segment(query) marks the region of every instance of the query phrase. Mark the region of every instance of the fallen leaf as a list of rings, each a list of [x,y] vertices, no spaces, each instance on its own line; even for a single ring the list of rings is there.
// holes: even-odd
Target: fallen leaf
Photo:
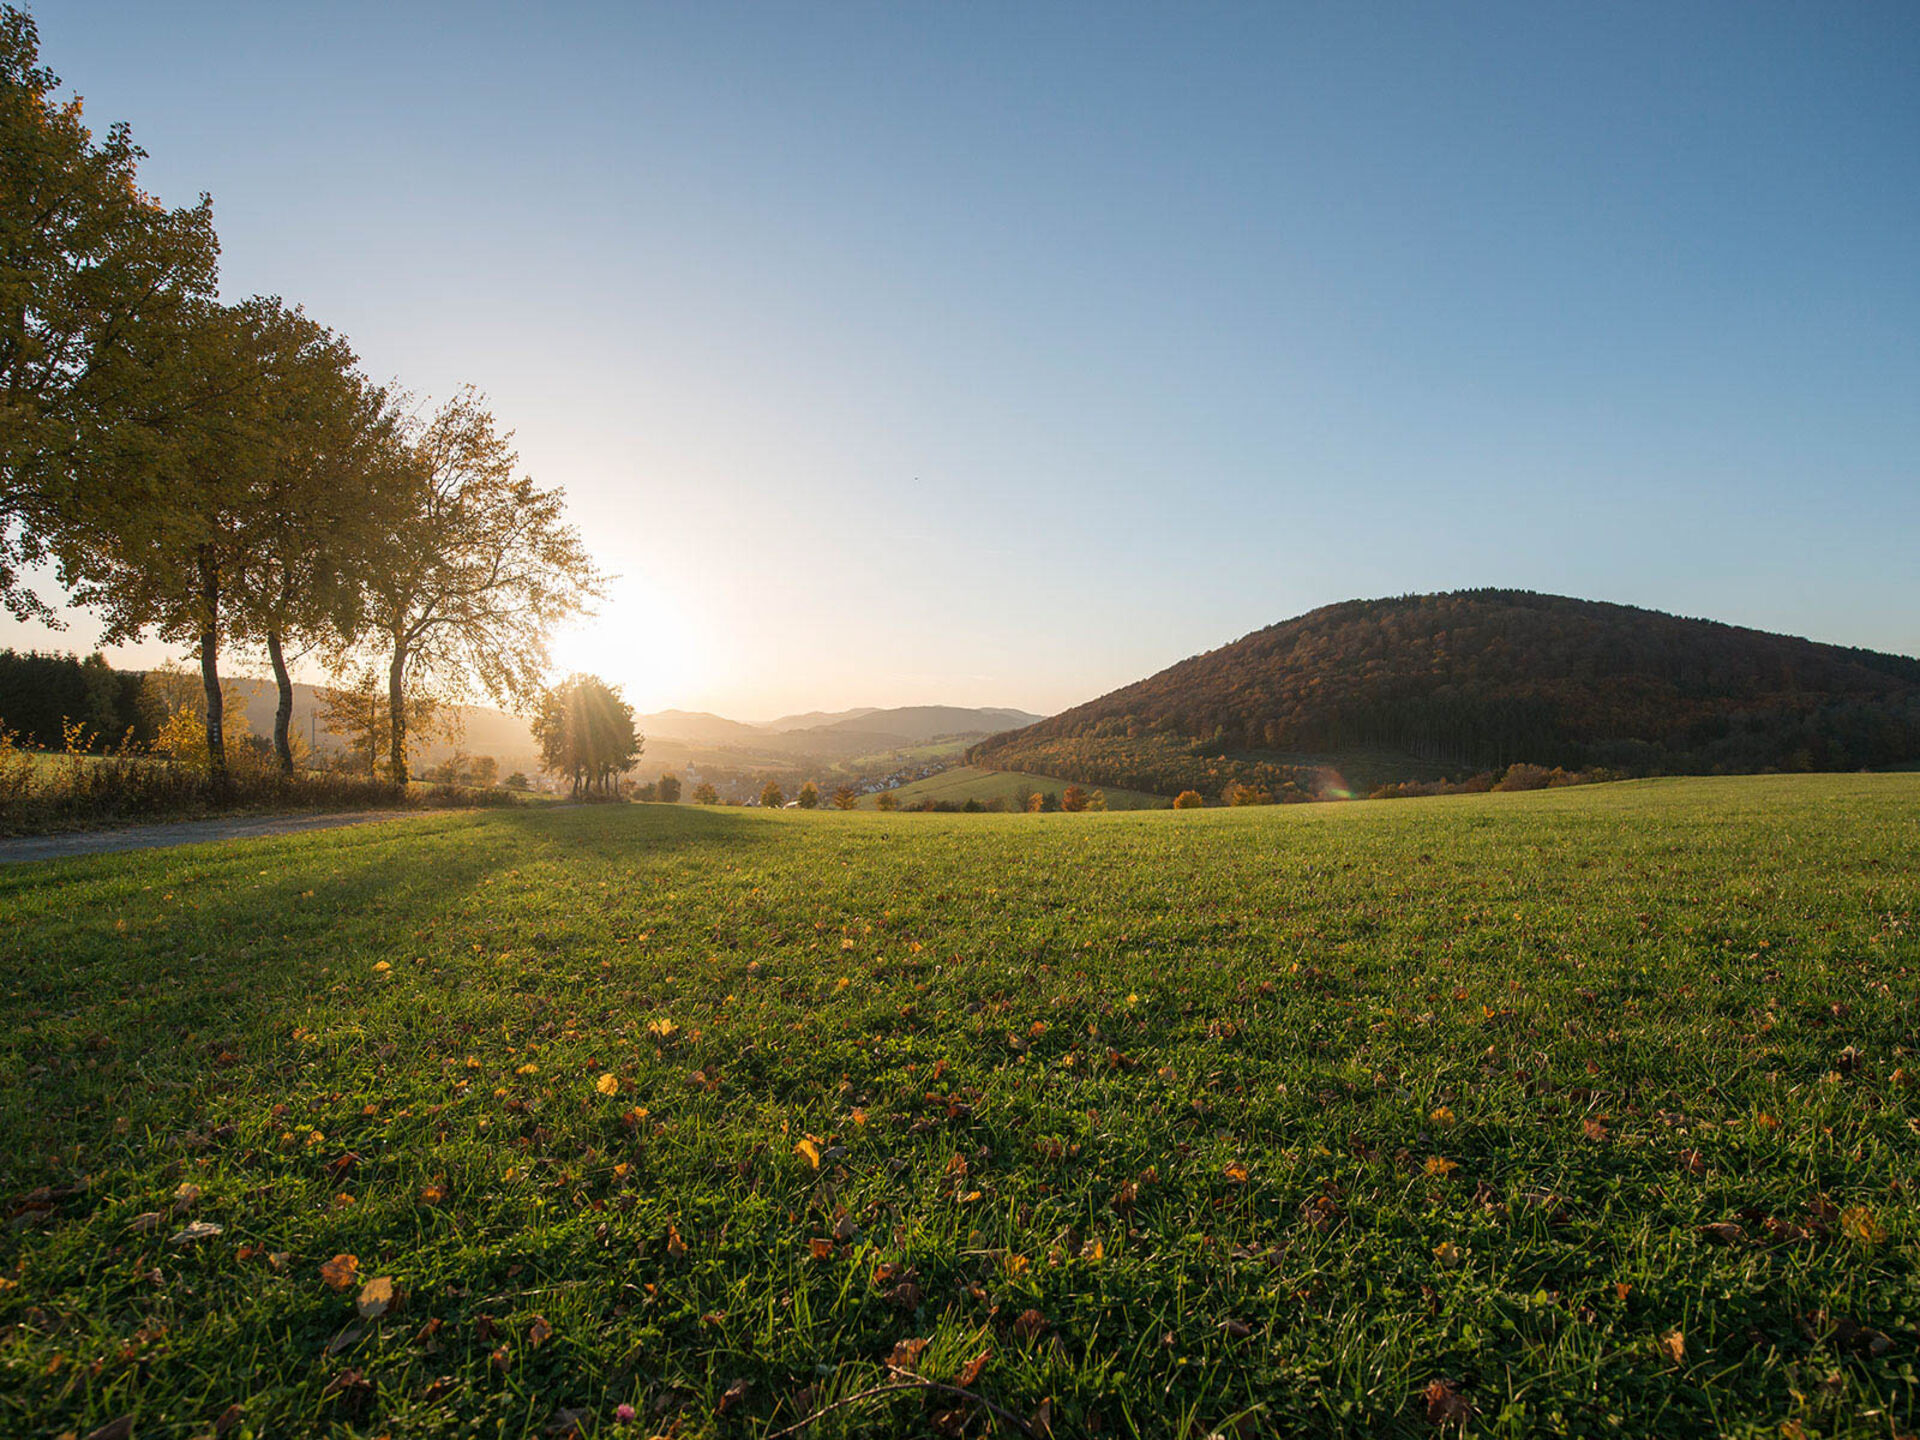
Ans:
[[[1443,1105],[1432,1110],[1429,1116],[1429,1121],[1438,1128],[1444,1129],[1453,1127],[1456,1122],[1455,1114],[1451,1109]]]
[[[808,1162],[811,1169],[818,1170],[821,1162],[821,1153],[818,1143],[811,1137],[805,1137],[795,1145],[793,1152]]]
[[[852,1241],[858,1235],[858,1227],[850,1214],[842,1211],[837,1217],[833,1226],[832,1235],[835,1240],[844,1243]]]
[[[146,1212],[134,1217],[129,1223],[129,1229],[136,1233],[149,1233],[161,1227],[165,1217],[159,1212]]]
[[[887,1363],[891,1369],[915,1372],[920,1356],[931,1342],[926,1338],[909,1338],[898,1341],[893,1347]]]
[[[395,1292],[392,1277],[380,1276],[367,1281],[361,1288],[356,1303],[357,1312],[364,1319],[377,1319],[387,1311],[393,1301]]]
[[[676,1259],[685,1257],[688,1248],[676,1226],[670,1224],[668,1237],[666,1246],[669,1256]]]
[[[611,1073],[602,1073],[595,1084],[595,1088],[598,1093],[605,1096],[613,1096],[619,1093],[620,1083],[617,1077]]]
[[[1661,1353],[1675,1365],[1684,1363],[1686,1351],[1684,1333],[1678,1329],[1674,1329],[1659,1337],[1657,1344]]]
[[[1887,1232],[1877,1221],[1869,1209],[1862,1205],[1846,1208],[1840,1215],[1841,1230],[1846,1237],[1860,1244],[1870,1246],[1878,1245],[1887,1239]]]
[[[1426,1385],[1423,1395],[1428,1422],[1438,1428],[1450,1425],[1463,1427],[1473,1413],[1473,1408],[1458,1392],[1450,1382],[1437,1378]]]
[[[1424,1164],[1424,1173],[1431,1178],[1445,1178],[1454,1170],[1458,1168],[1457,1162],[1437,1156],[1429,1156]]]
[[[717,1407],[720,1413],[724,1415],[744,1400],[749,1388],[749,1382],[742,1377],[734,1380],[723,1394]]]
[[[1224,1167],[1223,1174],[1226,1179],[1232,1183],[1239,1184],[1246,1184],[1250,1175],[1245,1163],[1235,1160],[1230,1162]]]
[[[968,1361],[958,1374],[955,1384],[963,1388],[973,1386],[984,1370],[992,1355],[992,1350],[988,1349]]]
[[[174,1245],[185,1245],[216,1237],[223,1233],[224,1227],[219,1224],[205,1221],[192,1221],[170,1239],[168,1243]]]
[[[1732,1222],[1715,1222],[1700,1226],[1698,1230],[1700,1237],[1710,1243],[1720,1245],[1733,1245],[1743,1242],[1746,1237],[1743,1227]]]
[[[832,1239],[822,1238],[813,1238],[808,1241],[811,1258],[816,1261],[823,1261],[830,1260],[834,1253],[834,1245]]]
[[[1609,1132],[1607,1126],[1599,1119],[1590,1118],[1582,1120],[1582,1128],[1584,1136],[1588,1140],[1598,1142],[1605,1141],[1608,1137]]]
[[[130,1440],[134,1427],[134,1416],[130,1413],[116,1418],[99,1427],[87,1435],[86,1440]]]
[[[1045,1331],[1049,1325],[1046,1317],[1036,1309],[1029,1308],[1021,1313],[1016,1319],[1013,1326],[1015,1332],[1022,1340],[1031,1340]]]
[[[552,1336],[553,1328],[543,1315],[535,1315],[530,1322],[527,1334],[527,1340],[530,1347],[537,1349],[544,1345]]]
[[[321,1278],[333,1289],[344,1290],[354,1285],[359,1266],[357,1256],[342,1253],[323,1263],[320,1269]]]
[[[1462,1253],[1458,1246],[1450,1241],[1442,1241],[1433,1247],[1433,1254],[1437,1262],[1443,1266],[1450,1267],[1460,1264]]]

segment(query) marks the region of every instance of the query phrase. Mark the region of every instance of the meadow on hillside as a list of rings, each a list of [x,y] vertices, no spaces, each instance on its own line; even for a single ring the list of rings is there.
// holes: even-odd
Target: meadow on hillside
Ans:
[[[0,870],[0,1194],[0,1433],[57,1436],[132,1417],[133,1434],[769,1436],[865,1389],[930,1380],[829,1410],[809,1435],[989,1434],[984,1396],[1034,1434],[1896,1435],[1916,1428],[1915,979],[1920,953],[1920,775],[1650,781],[1530,794],[1178,813],[945,817],[632,806],[443,815],[291,839]]]

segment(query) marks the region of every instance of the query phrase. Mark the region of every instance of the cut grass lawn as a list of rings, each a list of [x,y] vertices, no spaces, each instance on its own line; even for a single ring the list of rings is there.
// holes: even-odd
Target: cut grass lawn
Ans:
[[[1127,815],[895,816],[644,806],[449,814],[283,840],[72,861],[0,871],[0,1177],[13,1223],[0,1232],[0,1434],[55,1437],[132,1416],[135,1436],[296,1435],[527,1435],[576,1417],[596,1435],[760,1436],[885,1379],[890,1357],[1071,1434],[1428,1434],[1462,1416],[1473,1434],[1892,1435],[1916,1428],[1915,967],[1920,960],[1920,776],[1669,781],[1423,801]],[[814,1437],[987,1431],[968,1402],[930,1392],[885,1395],[828,1414]]]
[[[902,807],[929,800],[961,804],[970,799],[986,803],[997,799],[1011,806],[1023,791],[1063,793],[1069,782],[1037,775],[957,766],[890,791]],[[1171,798],[1140,791],[1087,785],[1085,791],[1104,790],[1109,810],[1170,809]],[[862,806],[872,808],[876,797],[870,795],[862,799]]]

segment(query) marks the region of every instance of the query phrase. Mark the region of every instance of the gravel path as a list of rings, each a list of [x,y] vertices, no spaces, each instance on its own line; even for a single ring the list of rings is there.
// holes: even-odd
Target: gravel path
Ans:
[[[263,837],[376,822],[420,815],[419,811],[390,810],[223,818],[7,839],[0,839],[0,863],[29,862],[130,850]]]

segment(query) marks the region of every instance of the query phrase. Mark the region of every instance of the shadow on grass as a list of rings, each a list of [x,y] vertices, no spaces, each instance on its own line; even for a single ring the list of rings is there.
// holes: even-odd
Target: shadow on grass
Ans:
[[[286,837],[81,858],[0,872],[0,1130],[15,1140],[0,1150],[37,1157],[85,1140],[107,1123],[106,1113],[144,1095],[179,1120],[189,1096],[286,1062],[293,1029],[321,997],[336,996],[342,1011],[355,1009],[381,979],[371,966],[409,941],[424,955],[446,947],[448,934],[466,926],[475,892],[509,876],[526,892],[529,917],[558,893],[540,884],[549,862],[556,887],[584,854],[614,866],[710,852],[715,864],[772,839],[763,822],[724,812],[631,806],[569,806],[442,816]],[[14,1180],[11,1162],[0,1157],[0,1185]]]

